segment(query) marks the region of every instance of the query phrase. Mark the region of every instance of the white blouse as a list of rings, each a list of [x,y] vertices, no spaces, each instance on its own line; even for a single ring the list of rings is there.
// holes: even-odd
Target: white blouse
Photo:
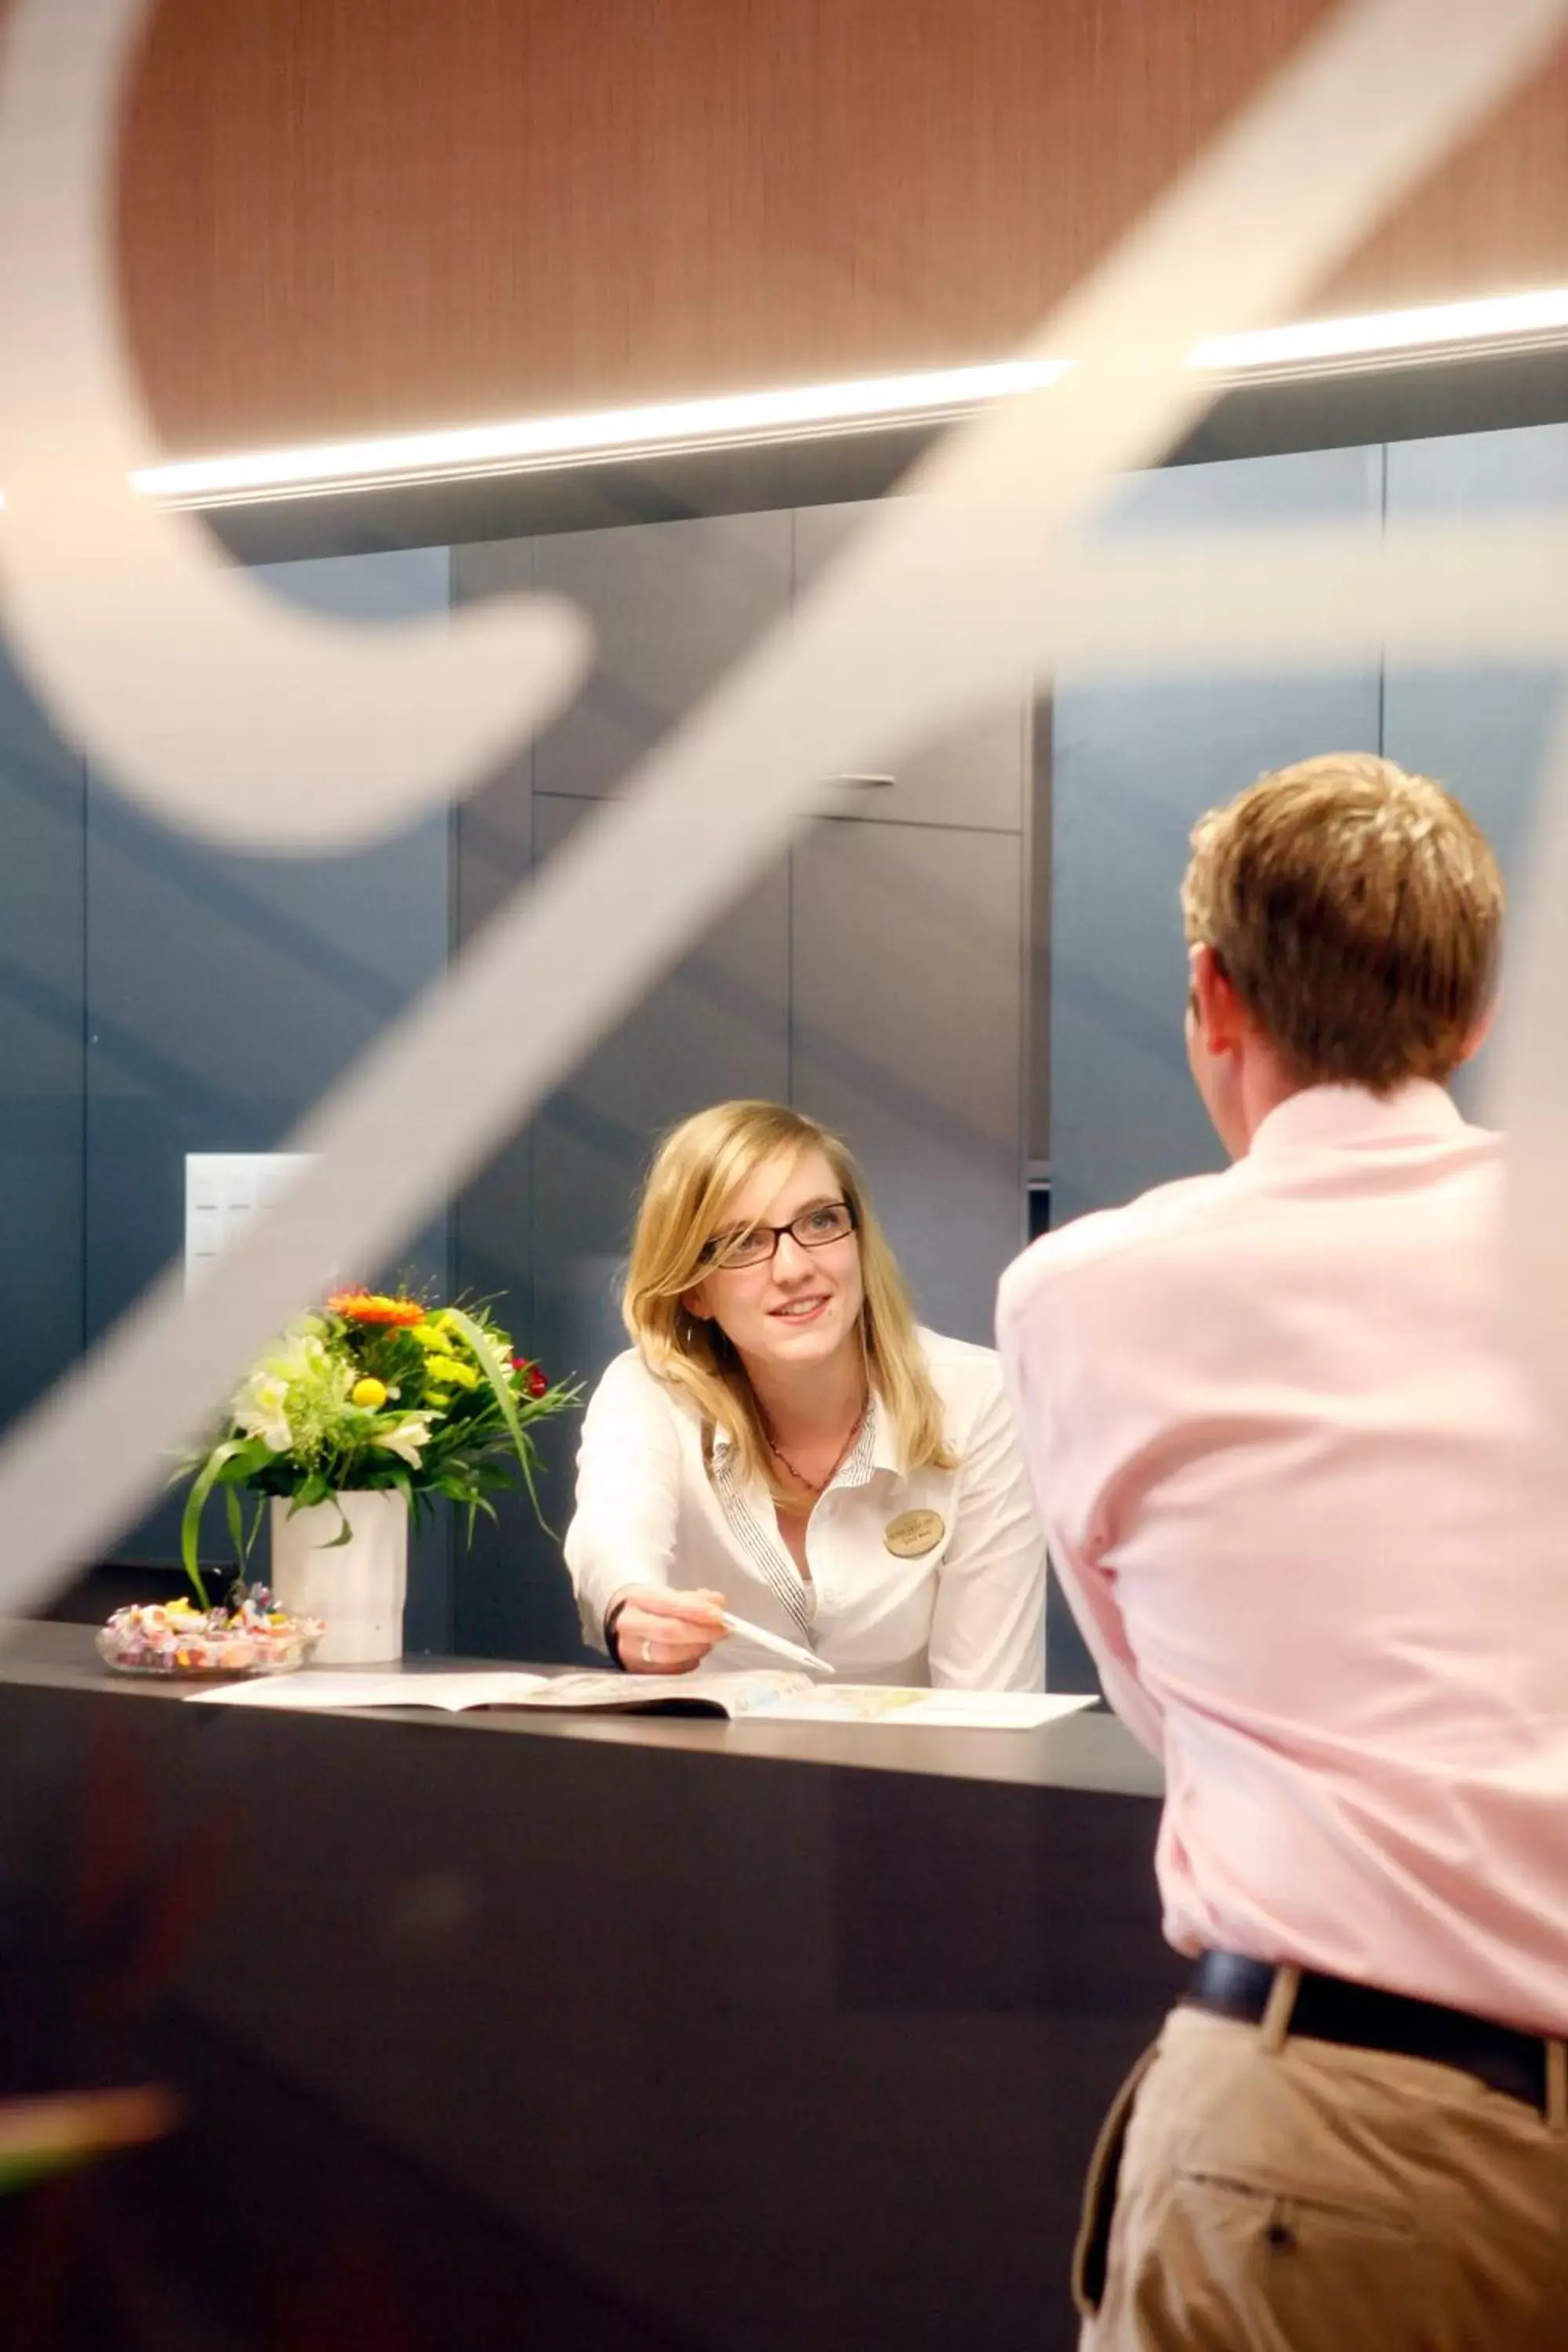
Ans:
[[[762,1480],[745,1481],[731,1440],[715,1433],[710,1475],[704,1462],[699,1415],[630,1349],[612,1361],[588,1403],[580,1446],[576,1509],[563,1546],[588,1641],[604,1648],[603,1612],[618,1591],[636,1583],[721,1591],[735,1614],[810,1647],[849,1681],[1037,1690],[1044,1686],[1045,1546],[1029,1496],[994,1351],[921,1329],[919,1336],[959,1466],[903,1473],[887,1418],[874,1400],[858,1440],[814,1509],[805,1532],[810,1580],[804,1580],[778,1533],[773,1503]],[[776,1666],[776,1657],[730,1636],[704,1662],[711,1671]]]

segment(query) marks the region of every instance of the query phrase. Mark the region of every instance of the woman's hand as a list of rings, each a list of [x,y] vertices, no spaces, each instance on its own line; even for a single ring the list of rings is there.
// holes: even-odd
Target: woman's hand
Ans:
[[[622,1666],[632,1674],[658,1675],[682,1674],[693,1670],[726,1633],[720,1612],[724,1608],[724,1595],[709,1591],[679,1591],[663,1586],[631,1586],[615,1596],[614,1644]]]

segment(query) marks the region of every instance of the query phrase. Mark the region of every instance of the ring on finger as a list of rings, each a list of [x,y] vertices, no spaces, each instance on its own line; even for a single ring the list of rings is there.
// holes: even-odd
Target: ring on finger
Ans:
[[[652,1662],[654,1654],[651,1638],[645,1637],[641,1645],[641,1654],[642,1659],[645,1664]]]

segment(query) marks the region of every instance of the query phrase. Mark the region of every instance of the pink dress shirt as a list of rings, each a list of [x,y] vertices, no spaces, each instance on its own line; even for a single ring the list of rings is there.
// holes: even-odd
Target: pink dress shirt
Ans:
[[[1497,1244],[1502,1141],[1465,1123],[1443,1089],[1417,1082],[1382,1100],[1356,1087],[1318,1087],[1289,1098],[1261,1124],[1247,1156],[1222,1174],[1177,1182],[1042,1239],[1003,1278],[998,1330],[1005,1373],[1051,1554],[1116,1710],[1163,1760],[1168,1789],[1156,1859],[1169,1940],[1184,1953],[1212,1947],[1317,1969],[1558,2035],[1568,2033],[1568,1485],[1504,1332]]]

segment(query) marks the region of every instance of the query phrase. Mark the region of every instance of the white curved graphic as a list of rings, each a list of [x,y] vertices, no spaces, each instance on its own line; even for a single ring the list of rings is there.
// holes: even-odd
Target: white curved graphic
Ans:
[[[269,850],[356,844],[404,825],[493,767],[574,692],[589,656],[588,628],[568,605],[523,598],[454,616],[367,626],[299,614],[277,603],[221,558],[204,527],[134,494],[127,477],[159,456],[121,352],[113,229],[121,83],[150,0],[14,0],[0,35],[0,568],[11,646],[65,732],[157,816],[192,832]]]
[[[1567,0],[1367,0],[1338,13],[1045,330],[1038,349],[1072,352],[1076,365],[1058,385],[963,427],[923,470],[924,499],[889,502],[795,621],[758,650],[642,769],[623,803],[602,806],[396,1031],[387,1034],[293,1141],[322,1155],[269,1220],[220,1264],[186,1307],[166,1281],[0,1450],[0,1604],[20,1610],[116,1534],[254,1348],[343,1265],[384,1262],[773,856],[818,798],[819,781],[948,721],[1050,661],[1049,630],[1070,581],[1072,534],[1112,472],[1154,457],[1207,395],[1184,355],[1205,334],[1286,317],[1316,278],[1530,68],[1568,13]],[[1387,573],[1362,545],[1336,575],[1358,583],[1367,633],[1382,627]],[[1451,576],[1434,606],[1452,644]],[[440,1117],[409,1118],[408,1105],[440,1103]],[[1222,598],[1209,661],[1224,651]]]

